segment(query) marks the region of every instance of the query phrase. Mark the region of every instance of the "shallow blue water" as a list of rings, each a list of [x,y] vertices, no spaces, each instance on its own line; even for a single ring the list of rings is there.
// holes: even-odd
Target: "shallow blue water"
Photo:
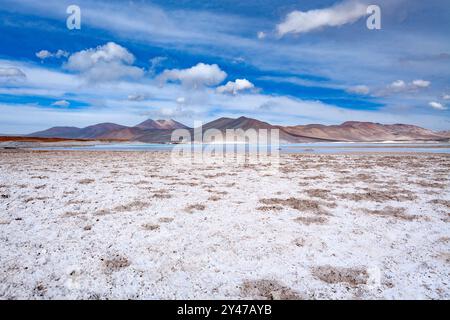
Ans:
[[[340,153],[363,152],[391,152],[398,153],[407,152],[430,153],[450,153],[450,144],[406,144],[384,143],[303,143],[299,144],[284,144],[279,146],[280,153],[310,153],[327,154]],[[51,150],[108,151],[171,151],[176,145],[164,144],[127,144],[104,144],[88,146],[68,147],[54,147],[34,148],[34,150]],[[238,150],[243,151],[243,145],[238,145]],[[204,144],[202,148],[213,147],[210,145]],[[200,147],[198,144],[193,147],[198,151]],[[216,149],[224,146],[222,145],[215,145]],[[189,145],[183,145],[184,148],[189,148]],[[250,148],[255,148],[255,145],[250,145]],[[268,150],[272,147],[267,146]],[[181,147],[181,145],[176,146]]]

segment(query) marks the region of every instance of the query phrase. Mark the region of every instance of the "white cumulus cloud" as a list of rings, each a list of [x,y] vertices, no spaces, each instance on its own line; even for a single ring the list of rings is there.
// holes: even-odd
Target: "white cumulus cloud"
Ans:
[[[52,104],[52,106],[66,107],[70,106],[70,102],[66,100],[59,100],[61,101],[57,101]]]
[[[176,100],[177,103],[180,104],[184,104],[186,101],[185,97],[178,97]]]
[[[414,81],[408,83],[402,80],[397,80],[393,82],[387,87],[387,91],[384,92],[384,94],[389,94],[407,92],[414,92],[428,88],[431,84],[431,82],[426,80],[418,79],[416,80],[412,80]]]
[[[212,86],[220,84],[226,77],[227,75],[225,72],[221,70],[217,64],[213,64],[211,65],[202,63],[198,63],[198,64],[190,68],[184,69],[177,69],[165,70],[159,77],[162,82],[173,81],[179,81],[185,86],[193,88],[199,88],[205,86]]]
[[[66,58],[70,55],[69,52],[60,49],[56,51],[58,52],[53,53],[47,50],[42,50],[36,53],[36,57],[37,57],[42,60],[44,60],[50,58],[58,58],[66,57]]]
[[[345,1],[327,8],[311,10],[305,12],[301,11],[294,11],[288,14],[283,22],[277,25],[276,29],[279,35],[282,36],[289,33],[305,33],[325,27],[333,27],[355,22],[360,18],[366,15],[367,6],[357,1],[350,0],[352,1]]]
[[[37,51],[36,55],[38,58],[43,60],[48,58],[52,56],[51,52],[50,52],[46,50],[42,50],[38,52]]]
[[[431,82],[429,81],[418,79],[420,80],[414,80],[412,83],[413,86],[419,88],[426,88],[430,86]]]
[[[450,100],[450,94],[445,94],[441,97],[445,100]]]
[[[429,103],[429,106],[433,108],[433,109],[440,110],[447,110],[447,108],[442,104],[438,102],[433,101]]]
[[[143,70],[132,65],[134,63],[135,59],[134,55],[125,48],[113,42],[110,42],[105,45],[77,52],[70,56],[65,66],[70,71],[78,72],[93,81],[111,81],[123,78],[131,78],[135,79],[143,76],[144,72]]]
[[[390,86],[392,88],[397,89],[401,89],[406,88],[406,85],[405,81],[401,80],[397,80],[393,82],[392,82]]]
[[[370,89],[368,86],[364,85],[356,85],[358,86],[354,86],[347,89],[347,92],[357,94],[366,95],[370,93]]]
[[[236,95],[239,91],[249,90],[254,88],[254,86],[251,82],[246,79],[238,79],[233,82],[234,81],[230,81],[226,84],[222,86],[220,86],[215,90],[220,93],[227,93]]]

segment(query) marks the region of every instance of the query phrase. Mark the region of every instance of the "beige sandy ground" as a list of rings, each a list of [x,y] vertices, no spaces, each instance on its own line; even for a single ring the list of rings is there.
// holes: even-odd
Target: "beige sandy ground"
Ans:
[[[269,173],[258,165],[178,165],[171,163],[169,154],[160,152],[62,152],[2,151],[0,158],[0,299],[32,298],[41,299],[70,298],[99,299],[223,298],[314,299],[332,298],[361,299],[450,298],[450,191],[449,187],[450,155],[282,155],[280,173]]]

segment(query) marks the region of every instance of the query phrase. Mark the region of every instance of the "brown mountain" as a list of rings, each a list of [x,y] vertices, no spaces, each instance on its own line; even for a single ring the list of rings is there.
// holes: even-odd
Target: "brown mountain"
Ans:
[[[128,127],[111,123],[103,123],[83,128],[71,127],[54,127],[44,131],[36,132],[28,136],[38,137],[49,138],[58,138],[81,139],[95,139],[107,134],[107,133],[123,129]]]
[[[177,129],[188,129],[188,127],[183,124],[171,119],[169,120],[155,120],[149,119],[135,126],[137,128],[146,130],[149,129],[172,130]]]
[[[384,125],[377,123],[351,121],[338,125],[329,126],[318,124],[291,126],[286,127],[274,125],[254,119],[245,117],[238,118],[220,118],[202,126],[203,132],[209,129],[216,129],[225,134],[227,129],[240,129],[245,130],[252,129],[278,129],[281,143],[317,142],[324,141],[346,141],[365,142],[388,141],[447,141],[450,137],[446,132],[439,133],[416,126],[403,124]],[[174,129],[188,129],[193,137],[193,129],[173,120],[155,120],[149,119],[133,127],[128,127],[110,123],[104,123],[83,128],[69,127],[56,127],[29,135],[33,137],[81,139],[115,139],[153,143],[167,143],[171,141],[171,135]]]
[[[438,132],[438,134],[443,136],[448,137],[450,138],[450,130],[446,131],[442,131]]]
[[[241,117],[236,119],[232,118],[220,118],[206,124],[202,127],[203,131],[210,129],[216,129],[220,130],[224,135],[227,129],[240,129],[244,130],[253,129],[265,129],[269,130],[274,129],[279,129],[279,137],[282,142],[311,142],[323,140],[312,138],[299,136],[296,134],[287,132],[284,127],[269,124],[269,123],[250,118],[245,117]]]
[[[444,138],[444,136],[427,129],[422,128],[417,126],[401,124],[385,125],[377,123],[349,121],[339,125],[332,125],[328,126],[317,124],[293,126],[284,128],[289,134],[295,134],[299,136],[332,141],[358,141],[362,142],[379,141],[403,141],[426,140],[439,140]]]
[[[217,129],[222,131],[228,129],[240,129],[247,130],[252,128],[255,129],[272,129],[278,128],[266,122],[264,122],[254,119],[245,117],[241,117],[236,119],[223,117],[205,124],[202,126],[203,130],[213,129]]]

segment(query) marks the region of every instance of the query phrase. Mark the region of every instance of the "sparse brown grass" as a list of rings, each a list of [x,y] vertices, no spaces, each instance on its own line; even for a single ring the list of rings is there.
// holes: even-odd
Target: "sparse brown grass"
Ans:
[[[448,264],[450,264],[450,253],[448,252],[441,252],[438,256],[439,259]]]
[[[169,191],[170,190],[165,189],[161,189],[159,190],[155,190],[153,193],[152,198],[161,199],[168,199],[172,198],[172,196]]]
[[[225,173],[218,173],[216,174],[208,174],[203,176],[208,179],[220,177],[228,175]]]
[[[103,260],[104,267],[105,267],[107,271],[111,272],[115,272],[127,267],[131,265],[131,262],[125,257],[118,255],[116,255],[116,256],[110,259]]]
[[[366,173],[359,173],[352,179],[354,180],[364,182],[374,182],[375,179],[374,176],[371,175]]]
[[[305,246],[306,242],[305,239],[301,238],[298,238],[293,241],[293,242],[297,247],[301,247]]]
[[[244,281],[241,287],[241,295],[245,298],[259,299],[274,300],[300,300],[304,298],[298,293],[290,288],[283,285],[277,281],[273,280],[264,280],[248,280]]]
[[[193,213],[195,211],[204,211],[206,208],[206,206],[202,204],[193,204],[188,206],[184,208],[184,210],[189,213]]]
[[[429,203],[441,205],[445,207],[450,208],[450,202],[449,200],[435,199],[433,201],[432,199]]]
[[[266,206],[261,206],[256,208],[256,210],[261,211],[267,212],[272,211],[279,211],[283,210],[283,207],[275,205],[264,205]]]
[[[173,195],[169,194],[156,193],[152,195],[152,198],[161,199],[169,199],[173,197],[171,196]]]
[[[331,284],[341,283],[345,283],[351,286],[355,286],[362,285],[366,284],[369,278],[368,273],[366,269],[361,267],[357,268],[352,268],[334,267],[329,265],[325,265],[312,268],[312,274],[316,277],[325,282]]]
[[[296,222],[298,222],[306,225],[317,224],[325,224],[328,220],[327,218],[319,216],[320,217],[298,217],[293,220]]]
[[[79,216],[85,214],[85,212],[70,211],[63,213],[63,217],[74,217]]]
[[[160,229],[160,225],[149,223],[145,224],[143,224],[142,227],[146,230],[153,231],[158,230]]]
[[[373,210],[365,209],[364,212],[370,215],[400,219],[406,221],[411,221],[419,219],[419,216],[415,215],[410,215],[406,214],[406,209],[404,208],[394,207],[390,206],[386,206],[385,208],[378,210]]]
[[[139,200],[135,200],[125,205],[121,205],[117,206],[112,210],[119,212],[136,211],[141,210],[150,206],[150,204],[146,202],[143,202]]]
[[[111,210],[108,210],[103,208],[103,209],[98,210],[93,214],[95,215],[104,216],[102,215],[107,215],[112,213]]]
[[[83,180],[79,180],[78,183],[78,184],[85,185],[95,183],[95,180],[93,179],[81,179]]]
[[[354,201],[356,202],[363,201],[383,202],[388,201],[400,201],[398,202],[407,201],[412,201],[417,199],[417,195],[412,192],[407,190],[396,189],[386,190],[381,191],[375,190],[371,190],[361,193],[347,193],[335,194],[342,199]]]
[[[32,176],[31,179],[40,179],[40,180],[44,179],[48,179],[50,177],[47,176],[39,175],[37,176]]]
[[[326,176],[322,175],[318,175],[314,176],[310,176],[302,177],[299,179],[304,180],[309,180],[307,181],[312,180],[322,180],[326,179]]]
[[[304,212],[311,212],[319,214],[325,214],[327,213],[319,202],[315,200],[311,200],[297,199],[292,197],[285,199],[275,198],[261,199],[260,202],[265,205],[272,206],[277,205],[282,206],[286,206],[299,211]]]
[[[331,191],[326,189],[308,189],[310,190],[306,190],[305,192],[309,197],[325,199],[330,199],[332,198],[331,193]]]
[[[34,203],[36,201],[45,201],[49,199],[48,197],[30,197],[28,198],[27,198],[22,202],[26,203],[30,203],[30,202]]]
[[[446,188],[446,184],[441,183],[431,182],[424,180],[420,180],[413,183],[424,188],[442,189],[444,189]]]

